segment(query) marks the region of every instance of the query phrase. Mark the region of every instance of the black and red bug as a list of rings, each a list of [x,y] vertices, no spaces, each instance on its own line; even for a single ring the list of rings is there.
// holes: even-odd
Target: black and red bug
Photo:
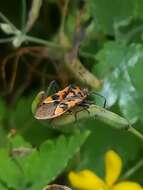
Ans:
[[[84,108],[84,109],[88,107],[91,102],[87,101],[89,100],[87,99],[90,94],[88,90],[86,88],[82,88],[76,85],[71,84],[62,90],[59,91],[52,95],[47,97],[47,96],[43,98],[36,110],[35,114],[34,115],[35,118],[41,120],[48,119],[52,119],[60,116],[67,112],[69,112],[72,108],[76,106],[80,106]],[[102,97],[104,97],[103,96],[94,92],[91,93],[93,93]],[[106,103],[106,99],[105,101],[104,105]]]

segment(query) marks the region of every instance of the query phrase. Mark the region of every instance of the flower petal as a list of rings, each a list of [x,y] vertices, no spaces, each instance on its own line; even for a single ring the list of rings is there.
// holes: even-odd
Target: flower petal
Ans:
[[[105,156],[105,179],[106,183],[109,187],[113,185],[115,183],[119,176],[122,168],[122,161],[119,155],[112,150],[111,150],[107,152]]]
[[[74,172],[70,172],[68,176],[70,182],[73,187],[77,189],[84,190],[97,190],[103,187],[104,187],[104,182],[95,174],[91,171],[89,170],[84,170],[78,173]]]
[[[127,182],[121,182],[114,186],[113,189],[114,190],[143,190],[143,189],[138,183],[126,181]]]

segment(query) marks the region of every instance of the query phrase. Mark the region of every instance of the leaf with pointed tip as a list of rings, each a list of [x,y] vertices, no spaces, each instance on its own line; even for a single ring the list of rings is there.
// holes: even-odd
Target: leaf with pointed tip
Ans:
[[[36,154],[31,157],[33,157],[29,163],[29,167],[27,170],[27,176],[29,180],[33,183],[31,190],[38,190],[40,189],[53,180],[61,173],[66,166],[70,158],[79,150],[81,145],[83,144],[87,137],[89,133],[90,132],[86,132],[82,134],[78,133],[75,134],[70,137],[66,138],[64,136],[60,136],[56,141],[51,141],[49,140],[42,144],[40,147],[39,153],[34,153]]]
[[[25,175],[24,179],[26,187],[28,183],[29,185],[30,183],[30,190],[39,190],[53,180],[63,171],[66,166],[68,162],[77,151],[79,151],[79,150],[81,146],[84,142],[89,134],[89,131],[87,131],[83,133],[82,134],[78,132],[68,137],[62,136],[55,140],[48,140],[46,141],[40,146],[39,151],[35,149],[31,150],[31,153],[23,156],[15,155],[15,158],[17,162],[22,169]]]

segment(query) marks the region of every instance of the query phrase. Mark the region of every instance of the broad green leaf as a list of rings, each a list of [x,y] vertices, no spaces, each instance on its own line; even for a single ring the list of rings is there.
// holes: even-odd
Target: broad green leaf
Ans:
[[[87,137],[89,133],[87,132],[86,132],[82,134],[78,133],[68,138],[66,138],[63,136],[59,137],[56,141],[57,142],[48,141],[41,145],[39,154],[33,158],[29,165],[29,169],[27,170],[29,175],[28,177],[33,183],[31,190],[38,190],[53,180],[61,173],[66,166],[69,160],[79,149]],[[35,162],[34,164],[33,162],[34,160]],[[34,169],[37,168],[36,170]]]
[[[129,46],[122,45],[115,42],[109,42],[104,45],[103,49],[100,50],[96,57],[97,58],[99,62],[98,66],[93,67],[93,72],[99,72],[101,76],[104,80],[103,93],[107,99],[108,105],[113,105],[116,101],[118,98],[118,102],[122,112],[125,116],[126,117],[133,122],[137,120],[138,118],[142,119],[143,109],[142,111],[143,101],[143,93],[142,95],[143,89],[143,78],[141,72],[142,74],[143,66],[143,46],[139,44],[133,44]]]
[[[68,162],[72,157],[80,148],[86,139],[89,133],[89,132],[85,131],[87,132],[81,134],[77,132],[73,135],[66,138],[64,136],[60,136],[57,140],[48,140],[46,141],[40,146],[39,151],[35,149],[31,150],[31,153],[25,156],[15,156],[15,158],[23,170],[25,175],[25,186],[27,186],[27,184],[30,184],[30,190],[38,190],[40,189],[53,180],[61,173],[66,166]]]
[[[139,0],[125,0],[127,1],[121,0],[107,0],[109,1],[103,0],[90,0],[89,5],[89,12],[95,19],[96,24],[97,22],[97,27],[98,27],[107,34],[113,34],[114,32],[114,25],[119,22],[130,17],[132,17],[143,16],[142,9],[143,5],[143,1]]]
[[[24,188],[28,188],[31,190],[37,190],[41,189],[46,185],[57,177],[63,170],[66,166],[68,162],[72,157],[80,148],[86,139],[89,133],[87,130],[85,133],[81,133],[77,132],[73,135],[66,138],[64,136],[60,136],[57,140],[47,140],[40,146],[39,150],[29,147],[29,144],[24,141],[20,136],[15,136],[11,141],[11,152],[6,149],[0,149],[0,179],[7,187],[12,188],[19,189],[19,187]]]
[[[26,147],[30,147],[32,146],[21,137],[23,136],[17,135],[13,136],[15,137],[11,137],[10,141],[12,148]]]
[[[8,186],[7,188],[6,184],[0,183],[0,189],[3,190],[8,190]]]

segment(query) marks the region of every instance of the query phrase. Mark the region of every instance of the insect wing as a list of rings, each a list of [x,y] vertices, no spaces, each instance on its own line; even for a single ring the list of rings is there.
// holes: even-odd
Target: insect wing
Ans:
[[[34,117],[39,120],[50,119],[54,117],[55,111],[57,107],[58,103],[56,102],[52,102],[54,103],[49,103],[40,105],[37,109],[35,113]]]
[[[50,96],[46,97],[44,101],[42,102],[47,103],[51,103],[55,101],[59,101],[59,102],[64,99],[69,92],[69,86],[63,89],[64,90],[59,91],[56,93]]]
[[[82,98],[82,99],[76,96],[72,97],[74,96],[70,97],[69,97],[60,102],[57,106],[54,112],[54,115],[57,117],[63,114],[74,107],[82,102],[85,98]]]

